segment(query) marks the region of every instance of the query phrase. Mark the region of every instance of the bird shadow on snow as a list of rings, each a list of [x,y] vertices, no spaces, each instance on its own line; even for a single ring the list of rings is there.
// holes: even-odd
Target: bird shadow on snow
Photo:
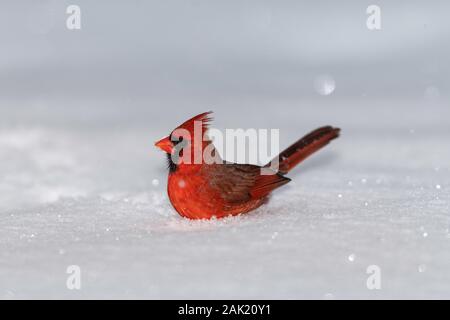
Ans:
[[[218,219],[215,218],[207,220],[208,219],[193,220],[179,216],[175,211],[172,215],[163,221],[160,220],[158,224],[152,226],[150,231],[169,232],[176,232],[185,233],[194,232],[213,231],[231,229],[234,231],[236,227],[239,228],[247,226],[253,226],[264,221],[268,218],[273,217],[279,214],[276,206],[272,208],[265,203],[263,206],[253,211],[235,216],[230,216]]]
[[[269,199],[269,201],[259,208],[250,212],[234,216],[230,216],[218,219],[213,218],[208,220],[204,219],[198,220],[192,220],[179,216],[173,209],[173,215],[162,220],[152,226],[150,231],[154,232],[171,233],[185,233],[208,232],[215,232],[219,231],[232,232],[239,230],[260,226],[264,228],[271,225],[272,221],[279,220],[277,221],[283,220],[283,215],[291,217],[292,213],[290,207],[286,208],[283,204],[275,203],[280,201],[280,195],[277,195],[278,199]]]
[[[172,217],[162,225],[160,225],[158,229],[168,231],[183,232],[188,232],[209,231],[221,229],[232,228],[249,224],[251,224],[251,220],[254,220],[254,215],[259,211],[258,209],[253,212],[236,216],[232,216],[219,219],[210,219],[192,220],[178,216]]]

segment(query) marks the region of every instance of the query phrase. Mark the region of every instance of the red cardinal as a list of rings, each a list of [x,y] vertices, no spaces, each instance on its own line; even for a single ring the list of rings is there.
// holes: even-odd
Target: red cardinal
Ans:
[[[340,129],[327,126],[316,129],[299,140],[278,155],[273,161],[278,161],[278,171],[268,175],[262,173],[262,169],[269,170],[270,163],[264,167],[249,164],[219,163],[215,162],[211,164],[204,163],[197,163],[191,159],[196,154],[202,154],[206,151],[218,159],[218,155],[211,141],[203,137],[211,120],[209,111],[198,115],[183,123],[168,136],[155,143],[155,145],[167,153],[169,167],[168,186],[168,195],[173,206],[180,215],[192,219],[209,219],[213,217],[219,218],[248,212],[259,207],[265,202],[272,191],[291,180],[284,175],[306,158],[339,136]],[[195,128],[200,130],[200,143],[195,138]],[[191,153],[189,157],[182,157],[185,152]]]

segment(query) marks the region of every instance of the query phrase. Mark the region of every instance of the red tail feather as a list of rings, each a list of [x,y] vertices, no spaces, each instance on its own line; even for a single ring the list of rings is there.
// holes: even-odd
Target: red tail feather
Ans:
[[[325,126],[317,129],[308,134],[293,144],[278,155],[272,162],[279,160],[279,173],[285,174],[302,161],[309,156],[326,145],[332,140],[338,137],[341,129],[329,126]]]

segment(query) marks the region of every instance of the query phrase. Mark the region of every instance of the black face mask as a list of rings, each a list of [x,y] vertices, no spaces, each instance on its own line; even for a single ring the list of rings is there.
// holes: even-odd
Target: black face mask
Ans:
[[[174,145],[173,150],[175,151],[171,154],[167,153],[168,167],[170,172],[175,172],[179,163],[179,158],[183,156],[183,148],[187,146],[188,145],[188,141],[183,139],[183,137],[179,137],[177,141],[171,134],[170,139]]]

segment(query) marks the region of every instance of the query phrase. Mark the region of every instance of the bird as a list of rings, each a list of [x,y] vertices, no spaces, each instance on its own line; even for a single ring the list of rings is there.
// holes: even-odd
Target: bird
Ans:
[[[156,142],[155,146],[165,152],[167,157],[168,169],[167,193],[170,201],[175,210],[183,217],[190,219],[217,219],[247,213],[259,207],[267,202],[272,191],[292,180],[285,175],[305,159],[339,136],[340,129],[329,125],[318,128],[298,140],[264,166],[249,164],[241,164],[222,161],[214,161],[206,163],[202,161],[193,162],[191,157],[207,151],[217,160],[221,160],[211,140],[207,137],[206,133],[212,120],[211,111],[197,115],[186,121],[172,131],[170,135],[163,138]],[[196,129],[200,131],[201,141],[197,143],[194,138]],[[277,162],[278,166],[276,172],[269,164]],[[271,170],[270,174],[264,173],[262,169]]]

